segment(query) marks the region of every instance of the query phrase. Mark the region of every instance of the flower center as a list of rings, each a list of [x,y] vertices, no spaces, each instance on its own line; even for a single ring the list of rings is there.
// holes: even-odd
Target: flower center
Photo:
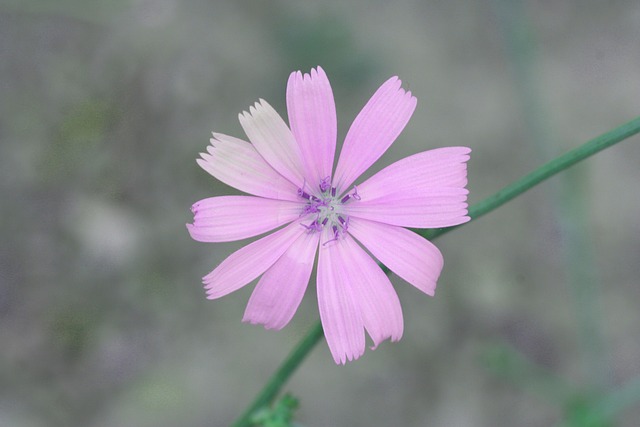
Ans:
[[[349,217],[345,212],[344,205],[354,200],[360,200],[360,197],[355,186],[352,192],[340,197],[336,193],[336,188],[331,186],[329,176],[319,182],[320,195],[319,197],[306,192],[304,188],[298,188],[298,196],[307,201],[300,216],[313,215],[314,218],[310,224],[301,224],[310,232],[321,232],[325,227],[329,227],[334,238],[322,244],[326,244],[330,242],[335,241],[342,237],[348,228],[349,222]]]

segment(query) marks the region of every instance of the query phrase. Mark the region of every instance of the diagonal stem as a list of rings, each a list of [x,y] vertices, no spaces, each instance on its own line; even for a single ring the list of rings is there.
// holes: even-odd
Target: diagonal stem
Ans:
[[[478,203],[470,207],[469,216],[474,220],[494,210],[552,176],[599,152],[636,134],[640,133],[640,116],[614,129],[595,138],[547,163]],[[256,410],[271,404],[289,378],[323,336],[322,326],[318,321],[300,343],[295,347],[249,407],[235,422],[231,427],[251,427],[251,417]],[[423,230],[416,231],[421,235],[429,239],[433,239],[460,226],[443,229]]]
[[[474,220],[494,210],[540,183],[558,173],[595,154],[636,134],[640,133],[640,116],[614,129],[595,138],[572,150],[552,160],[476,204],[470,207],[469,216]],[[432,239],[462,226],[458,226],[447,228],[423,230],[413,230],[424,237]]]
[[[267,405],[271,404],[280,391],[282,387],[293,373],[323,336],[323,330],[320,321],[317,321],[311,329],[291,352],[276,372],[272,376],[260,393],[254,400],[241,417],[236,420],[232,427],[246,427],[251,425],[251,416],[258,410]]]

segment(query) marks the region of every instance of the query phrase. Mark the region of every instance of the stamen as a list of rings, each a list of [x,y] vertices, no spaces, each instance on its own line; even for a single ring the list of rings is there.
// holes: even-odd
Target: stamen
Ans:
[[[322,193],[326,192],[329,189],[330,185],[330,176],[328,176],[320,180],[320,181],[319,187]]]
[[[307,214],[316,213],[320,212],[320,211],[316,205],[315,205],[308,204],[303,207],[303,210],[300,216],[307,215]]]
[[[330,240],[323,243],[323,246],[331,242],[336,241],[338,240],[340,236],[339,235],[338,229],[336,225],[333,225],[332,228],[334,234],[334,238]]]
[[[322,225],[321,227],[317,220],[315,221],[314,221],[308,225],[302,224],[303,223],[300,224],[310,232],[317,232],[322,230]]]
[[[305,192],[306,180],[302,187],[297,190],[299,197],[307,200],[301,211],[300,217],[307,215],[312,215],[313,220],[308,224],[301,224],[307,229],[309,233],[323,231],[326,226],[331,228],[332,239],[322,244],[325,245],[331,242],[339,240],[344,237],[348,230],[350,217],[345,213],[340,205],[352,200],[361,200],[355,185],[351,193],[345,195],[340,199],[336,198],[337,188],[330,186],[330,176],[320,180],[318,186],[321,191],[320,195],[316,190],[316,195]]]
[[[346,220],[341,216],[339,214],[338,219],[341,224],[342,228],[342,232],[346,232],[348,229],[350,217],[348,216],[347,215]]]
[[[361,196],[359,195],[357,191],[357,188],[354,184],[354,191],[353,195],[352,195],[354,199],[359,201],[360,199],[361,201]]]
[[[309,200],[311,196],[307,193],[301,188],[298,188],[297,192],[298,196],[299,196],[305,199]]]

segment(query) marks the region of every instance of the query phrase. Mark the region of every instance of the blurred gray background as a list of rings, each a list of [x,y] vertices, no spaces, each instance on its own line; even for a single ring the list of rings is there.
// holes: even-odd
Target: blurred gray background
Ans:
[[[546,161],[640,114],[640,3],[634,0],[481,0],[387,1],[147,0],[87,1],[1,0],[0,13],[0,427],[226,426],[240,414],[275,368],[318,317],[313,285],[292,323],[280,333],[240,323],[253,285],[215,302],[206,300],[199,280],[240,244],[204,244],[191,241],[184,224],[191,221],[190,204],[202,198],[232,192],[195,165],[213,130],[245,138],[236,115],[262,96],[285,116],[285,86],[290,71],[321,65],[329,75],[336,97],[340,137],[380,83],[397,74],[418,99],[418,107],[406,130],[374,169],[418,151],[448,145],[467,145],[474,149],[469,167],[470,203],[477,202]],[[296,419],[301,426],[637,426],[640,415],[640,311],[640,252],[639,141],[638,136],[611,148],[483,218],[437,240],[446,264],[434,300],[392,276],[405,311],[405,336],[398,344],[386,344],[345,367],[335,366],[323,340],[285,388],[302,400]]]

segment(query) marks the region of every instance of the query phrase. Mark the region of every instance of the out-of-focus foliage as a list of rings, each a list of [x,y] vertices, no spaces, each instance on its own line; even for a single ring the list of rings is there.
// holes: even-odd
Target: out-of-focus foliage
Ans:
[[[272,408],[265,408],[256,412],[251,421],[257,426],[264,427],[296,427],[293,423],[294,412],[299,407],[299,401],[293,396],[289,394],[286,394],[274,404]]]

